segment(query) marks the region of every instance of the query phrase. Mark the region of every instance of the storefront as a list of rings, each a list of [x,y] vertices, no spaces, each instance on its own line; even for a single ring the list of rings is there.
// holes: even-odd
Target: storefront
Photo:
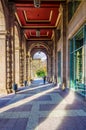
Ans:
[[[70,87],[79,93],[84,96],[86,92],[85,93],[86,89],[85,91],[86,87],[85,89],[86,85],[86,25],[84,25],[70,40]]]

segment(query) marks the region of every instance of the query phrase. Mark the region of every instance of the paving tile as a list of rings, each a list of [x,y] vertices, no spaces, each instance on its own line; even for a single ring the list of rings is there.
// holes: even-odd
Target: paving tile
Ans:
[[[8,111],[12,112],[10,111],[16,112],[21,111],[19,112],[24,111],[31,111],[32,107],[32,105],[28,104],[30,105],[24,105],[17,107],[11,109],[6,112],[10,112]]]
[[[63,104],[58,105],[60,104],[59,103],[57,104],[40,104],[39,109],[39,111],[48,111],[52,110],[57,107],[58,111],[60,109],[61,110],[65,110],[63,109],[68,110],[73,110],[71,109],[76,110],[78,110],[76,109],[81,110],[82,106],[74,104],[75,105],[67,105],[65,108]]]
[[[29,90],[29,91],[17,93],[20,94],[36,94],[36,92]]]
[[[26,128],[27,123],[28,119],[18,119],[14,128],[12,129],[15,130],[25,130]]]
[[[36,101],[51,101],[52,99],[50,95],[46,95],[44,96],[38,97],[38,98],[34,100]]]
[[[0,130],[25,130],[27,123],[27,119],[25,118],[26,119],[23,118],[21,119],[0,119]]]
[[[49,111],[54,109],[57,105],[58,104],[40,104],[39,109],[39,111]]]

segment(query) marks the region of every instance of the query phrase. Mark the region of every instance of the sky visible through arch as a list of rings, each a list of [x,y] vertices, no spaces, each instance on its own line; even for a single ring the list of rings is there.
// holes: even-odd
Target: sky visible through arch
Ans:
[[[33,59],[41,59],[43,61],[47,59],[46,54],[40,51],[38,52],[36,52],[33,57]]]

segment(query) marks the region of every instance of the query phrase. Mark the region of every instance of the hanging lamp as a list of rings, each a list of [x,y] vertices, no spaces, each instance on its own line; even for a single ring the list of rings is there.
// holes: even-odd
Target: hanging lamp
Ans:
[[[34,6],[35,8],[39,8],[40,6],[40,0],[34,0]]]

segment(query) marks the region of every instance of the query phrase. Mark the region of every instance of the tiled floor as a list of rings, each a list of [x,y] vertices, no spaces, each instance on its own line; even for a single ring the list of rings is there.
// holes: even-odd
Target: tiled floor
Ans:
[[[86,130],[86,101],[83,100],[83,98],[77,95],[73,92],[68,90],[68,89],[65,91],[63,91],[57,87],[53,87],[53,85],[51,84],[46,84],[44,85],[40,82],[35,81],[30,87],[25,87],[18,92],[17,92],[16,96],[15,94],[13,94],[6,96],[0,97],[0,130]]]

